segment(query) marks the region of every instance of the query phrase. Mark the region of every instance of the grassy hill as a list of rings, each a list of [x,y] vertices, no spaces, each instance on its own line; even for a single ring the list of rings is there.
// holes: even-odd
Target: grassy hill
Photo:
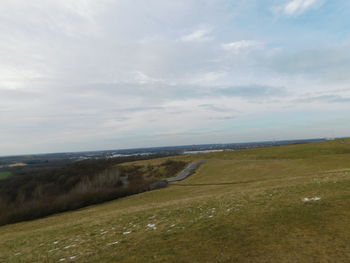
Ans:
[[[189,162],[195,160],[207,160],[194,175],[181,182],[174,183],[168,188],[147,192],[72,212],[64,213],[33,221],[4,226],[0,227],[0,262],[167,262],[199,262],[350,262],[350,144],[341,144],[337,140],[318,143],[194,155],[173,157],[173,159]],[[151,164],[162,163],[164,159],[135,162],[138,164]]]

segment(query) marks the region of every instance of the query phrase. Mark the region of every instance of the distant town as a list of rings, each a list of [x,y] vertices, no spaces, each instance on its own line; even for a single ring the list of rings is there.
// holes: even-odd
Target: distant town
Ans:
[[[179,146],[154,147],[146,148],[123,149],[115,150],[88,151],[84,152],[68,152],[58,153],[38,154],[28,155],[8,156],[0,157],[0,169],[6,169],[6,170],[19,168],[24,166],[31,165],[73,162],[77,161],[115,158],[130,157],[135,156],[148,158],[147,157],[151,158],[157,156],[168,156],[186,154],[193,154],[231,150],[267,147],[274,146],[280,146],[284,145],[322,141],[327,140],[326,138],[317,138],[315,139],[285,140],[277,141],[252,142],[238,143],[214,144],[187,145]]]

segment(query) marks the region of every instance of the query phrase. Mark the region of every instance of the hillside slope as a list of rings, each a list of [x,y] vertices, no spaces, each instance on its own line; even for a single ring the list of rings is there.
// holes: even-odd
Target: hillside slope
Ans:
[[[173,157],[173,159],[186,161],[207,160],[194,175],[181,182],[173,183],[168,188],[144,193],[75,211],[52,216],[42,219],[0,227],[0,262],[177,262],[350,262],[350,146],[335,140],[318,143],[194,155]],[[155,159],[136,163],[158,163],[165,160]]]

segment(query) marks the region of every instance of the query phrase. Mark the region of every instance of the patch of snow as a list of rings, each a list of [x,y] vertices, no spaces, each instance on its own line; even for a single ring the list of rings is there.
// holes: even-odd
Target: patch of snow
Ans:
[[[304,202],[314,201],[318,201],[321,200],[321,197],[317,197],[307,198],[308,197],[304,198],[301,200]]]
[[[70,256],[70,257],[68,258],[72,260],[76,258],[76,256]]]
[[[115,245],[119,243],[119,241],[114,241],[116,242],[108,243],[108,245]]]
[[[73,245],[69,245],[63,248],[65,249],[72,248],[70,247],[75,247],[76,245],[74,243]]]
[[[67,260],[64,258],[62,258],[57,261],[61,262]]]
[[[58,244],[60,242],[58,241],[54,241],[53,244]]]
[[[158,228],[154,225],[156,224],[149,224],[146,226],[155,230],[156,229]]]
[[[124,234],[122,235],[127,235],[131,233],[131,231],[127,231],[122,233]]]

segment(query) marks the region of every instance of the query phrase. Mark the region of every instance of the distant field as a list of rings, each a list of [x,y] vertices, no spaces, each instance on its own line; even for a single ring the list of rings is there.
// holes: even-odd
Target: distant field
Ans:
[[[316,143],[172,157],[171,159],[189,162],[195,160],[208,160],[192,176],[167,188],[135,195],[72,212],[64,213],[33,221],[4,226],[0,227],[0,262],[132,262],[207,263],[257,262],[350,262],[350,145],[334,141]],[[165,159],[156,159],[145,161],[133,162],[139,164],[159,164]]]
[[[12,176],[12,173],[10,172],[0,172],[0,179],[4,179],[8,177]]]

